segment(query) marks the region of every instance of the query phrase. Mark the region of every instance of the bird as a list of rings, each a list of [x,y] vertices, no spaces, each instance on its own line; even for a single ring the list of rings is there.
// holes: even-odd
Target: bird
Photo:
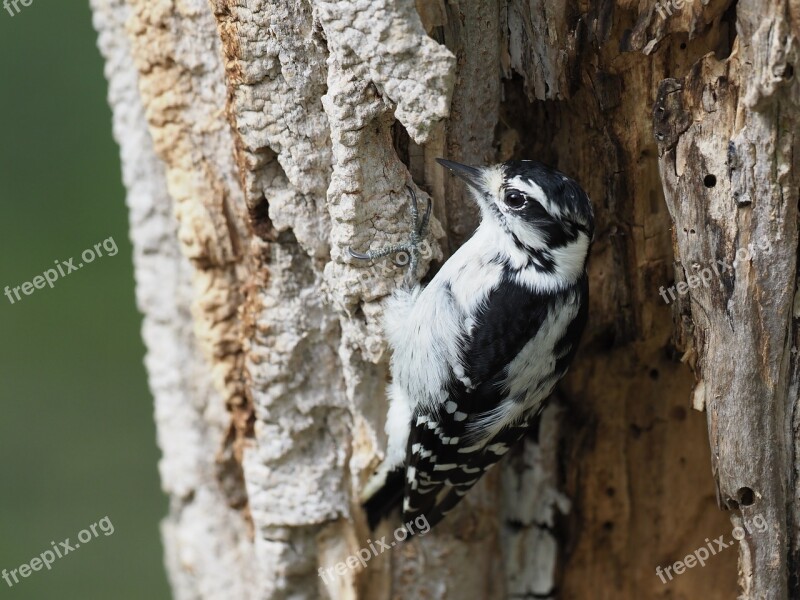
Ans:
[[[513,160],[487,166],[470,166],[443,159],[436,160],[465,183],[480,212],[480,223],[473,235],[448,259],[425,287],[415,280],[418,246],[427,234],[431,203],[420,221],[413,187],[411,193],[412,230],[408,243],[364,253],[349,250],[354,259],[373,260],[401,250],[411,253],[411,273],[390,297],[385,306],[383,326],[391,352],[386,425],[387,443],[384,459],[363,488],[360,497],[369,526],[373,529],[399,507],[403,522],[424,520],[428,530],[443,519],[492,465],[496,464],[530,429],[556,385],[571,365],[588,318],[589,291],[587,265],[595,225],[591,200],[576,181],[557,170],[534,160]]]

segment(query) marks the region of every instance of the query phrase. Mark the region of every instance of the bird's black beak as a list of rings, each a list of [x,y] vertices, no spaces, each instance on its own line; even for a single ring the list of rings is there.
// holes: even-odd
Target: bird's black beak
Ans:
[[[477,190],[481,190],[483,186],[482,183],[483,179],[481,170],[475,167],[462,164],[440,158],[436,158],[437,162],[449,170],[455,175],[464,181],[473,188]]]

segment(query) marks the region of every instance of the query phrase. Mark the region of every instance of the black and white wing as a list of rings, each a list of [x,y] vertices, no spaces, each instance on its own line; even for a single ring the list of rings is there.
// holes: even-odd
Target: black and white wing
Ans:
[[[419,404],[413,415],[407,446],[403,506],[404,522],[424,515],[432,528],[453,507],[493,464],[497,462],[525,433],[555,384],[565,373],[575,353],[587,316],[588,283],[584,276],[569,294],[537,294],[509,279],[491,292],[464,342],[461,364],[452,371],[447,401],[432,409]],[[553,360],[540,360],[543,355]]]

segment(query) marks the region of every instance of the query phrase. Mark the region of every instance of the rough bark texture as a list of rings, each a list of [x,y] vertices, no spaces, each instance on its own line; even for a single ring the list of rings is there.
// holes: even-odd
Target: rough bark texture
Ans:
[[[800,526],[796,439],[800,435],[797,290],[800,87],[797,74],[800,7],[794,0],[687,3],[501,0],[92,0],[128,192],[138,291],[170,513],[163,525],[166,561],[176,598],[728,598],[750,599],[800,597]],[[359,489],[382,455],[388,356],[380,325],[382,302],[404,275],[389,260],[369,267],[353,263],[345,251],[401,241],[408,233],[406,184],[435,199],[431,248],[418,274],[430,273],[471,234],[478,210],[434,162],[437,155],[479,165],[515,157],[548,161],[579,180],[594,201],[598,225],[592,255],[590,325],[575,365],[532,436],[434,531],[327,581],[317,575],[393,529],[369,532],[357,504]],[[760,517],[770,526],[741,540],[738,583],[733,549],[662,584],[655,567],[668,567],[732,528],[714,497],[739,525]],[[684,281],[720,258],[733,264],[706,285],[694,285],[666,307],[658,288]],[[736,262],[737,250],[761,239],[770,245]]]
[[[756,531],[741,543],[739,583],[747,598],[779,598],[800,596],[796,477],[795,451],[798,401],[797,273],[800,171],[800,83],[793,73],[799,57],[796,20],[794,34],[786,18],[789,6],[739,2],[737,15],[738,37],[729,57],[721,61],[712,55],[703,56],[681,80],[667,79],[661,84],[654,114],[666,200],[675,224],[674,233],[679,280],[687,280],[715,261],[720,275],[707,286],[692,286],[680,306],[682,344],[696,355],[692,360],[697,379],[693,399],[695,408],[706,411],[718,500],[722,508],[739,509],[745,525],[759,514],[771,526],[765,531]]]

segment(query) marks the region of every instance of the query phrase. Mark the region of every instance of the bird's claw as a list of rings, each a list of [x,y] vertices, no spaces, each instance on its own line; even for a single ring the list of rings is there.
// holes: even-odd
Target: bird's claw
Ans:
[[[409,266],[405,279],[407,284],[411,284],[415,278],[420,255],[420,246],[427,235],[432,207],[432,200],[428,198],[425,212],[420,221],[416,191],[410,186],[406,186],[411,196],[410,212],[411,222],[411,231],[407,242],[382,248],[377,250],[370,250],[365,253],[357,252],[350,247],[346,248],[351,257],[358,260],[373,260],[402,252],[408,254],[408,260],[403,263]]]
[[[360,260],[372,260],[372,257],[367,253],[362,253],[354,251],[350,246],[347,249],[351,257]]]

